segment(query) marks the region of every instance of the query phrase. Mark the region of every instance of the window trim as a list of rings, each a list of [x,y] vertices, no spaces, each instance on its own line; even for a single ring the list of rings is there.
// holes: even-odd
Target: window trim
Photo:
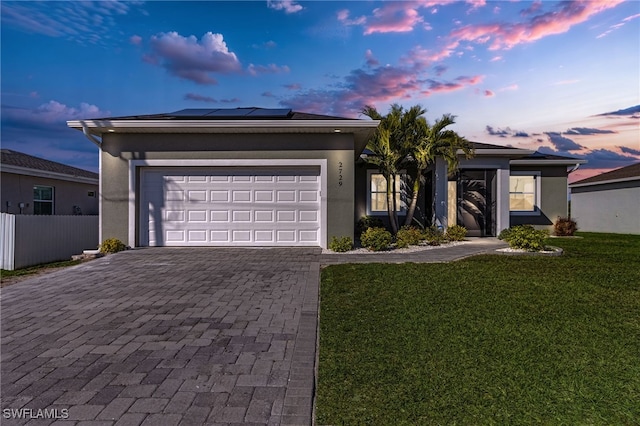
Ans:
[[[509,177],[510,178],[513,176],[533,176],[535,182],[534,205],[534,210],[511,210],[511,207],[509,206],[509,214],[515,216],[537,216],[541,215],[540,201],[541,199],[541,171],[511,171]],[[510,183],[509,181],[508,193],[509,201],[509,205],[510,205],[511,194],[510,187]]]
[[[33,188],[34,192],[38,188],[45,188],[51,190],[51,200],[45,200],[39,199],[33,198],[33,209],[34,215],[36,210],[36,203],[51,203],[51,215],[55,214],[55,186],[33,184]],[[48,214],[36,213],[39,215],[50,215]]]
[[[377,174],[382,174],[379,170],[373,169],[369,169],[367,172],[367,183],[366,206],[367,215],[372,216],[388,216],[388,210],[386,209],[383,211],[372,211],[371,204],[371,198],[372,193],[371,188],[371,181],[372,175]],[[396,211],[398,216],[406,216],[408,208],[405,195],[402,191],[402,185],[406,183],[406,170],[402,170],[396,173],[396,177],[400,179],[401,184],[400,199],[400,209]]]

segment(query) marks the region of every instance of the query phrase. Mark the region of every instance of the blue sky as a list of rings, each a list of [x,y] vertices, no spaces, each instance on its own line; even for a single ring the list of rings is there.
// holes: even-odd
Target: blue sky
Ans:
[[[287,107],[306,112],[353,117],[368,103],[384,113],[392,103],[427,107],[427,118],[433,120],[448,112],[457,116],[455,131],[473,141],[508,145],[585,158],[590,162],[573,175],[573,180],[640,161],[640,2],[619,0],[555,1],[418,0],[409,2],[343,1],[295,1],[223,2],[119,1],[1,1],[2,22],[2,147],[97,171],[98,149],[79,132],[66,128],[65,120],[176,111],[184,108]]]

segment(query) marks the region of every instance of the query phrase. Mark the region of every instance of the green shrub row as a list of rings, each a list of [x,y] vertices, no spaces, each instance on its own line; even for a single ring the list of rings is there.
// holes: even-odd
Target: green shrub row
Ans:
[[[344,252],[352,250],[354,246],[353,241],[350,237],[344,236],[346,237],[339,237],[333,236],[331,241],[329,245],[330,250],[337,252]]]

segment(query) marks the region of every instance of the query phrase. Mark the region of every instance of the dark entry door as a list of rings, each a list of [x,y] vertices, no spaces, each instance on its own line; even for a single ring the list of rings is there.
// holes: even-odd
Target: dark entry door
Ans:
[[[462,170],[459,172],[458,187],[458,224],[467,228],[467,236],[495,236],[495,206],[494,195],[496,191],[496,170]]]

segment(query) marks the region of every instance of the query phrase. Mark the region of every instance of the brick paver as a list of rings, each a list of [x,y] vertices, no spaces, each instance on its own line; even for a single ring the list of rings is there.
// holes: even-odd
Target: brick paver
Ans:
[[[14,284],[1,290],[2,374],[1,378],[2,408],[33,410],[27,414],[36,415],[39,410],[56,410],[57,419],[30,421],[39,424],[83,424],[90,425],[311,424],[314,391],[320,248],[281,249],[147,248],[120,253]],[[2,425],[28,424],[30,420],[2,419]]]

